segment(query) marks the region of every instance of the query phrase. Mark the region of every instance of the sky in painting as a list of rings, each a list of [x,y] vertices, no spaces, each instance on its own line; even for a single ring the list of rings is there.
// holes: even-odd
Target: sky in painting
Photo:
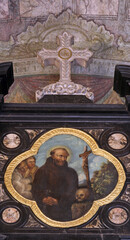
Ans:
[[[60,134],[51,138],[41,145],[41,146],[38,151],[37,155],[35,155],[36,159],[36,165],[39,167],[43,165],[46,161],[47,157],[48,157],[51,155],[49,154],[51,150],[57,147],[64,147],[68,150],[70,157],[69,155],[68,162],[68,166],[76,170],[79,180],[79,184],[83,183],[85,180],[85,175],[82,168],[82,158],[79,157],[79,153],[80,154],[84,152],[84,149],[87,145],[88,150],[90,150],[90,148],[88,144],[84,141],[78,137],[74,136],[70,134]],[[90,179],[91,179],[95,170],[99,170],[102,164],[103,163],[107,163],[107,159],[101,156],[95,155],[91,153],[88,158],[89,169]]]

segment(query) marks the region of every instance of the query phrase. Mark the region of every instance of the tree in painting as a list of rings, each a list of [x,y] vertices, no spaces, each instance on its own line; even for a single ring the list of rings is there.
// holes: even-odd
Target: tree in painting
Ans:
[[[91,179],[91,187],[93,191],[95,201],[97,199],[104,198],[106,196],[113,190],[117,183],[118,175],[118,174],[115,167],[114,166],[111,162],[107,161],[107,163],[102,163],[101,168],[100,170],[94,171],[93,176]]]

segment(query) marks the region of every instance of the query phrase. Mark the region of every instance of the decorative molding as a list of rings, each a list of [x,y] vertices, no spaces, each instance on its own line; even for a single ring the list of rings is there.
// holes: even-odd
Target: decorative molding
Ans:
[[[90,88],[89,87],[87,88],[79,84],[76,84],[72,82],[56,82],[58,83],[47,85],[47,86],[36,91],[36,102],[43,98],[44,95],[83,95],[87,97],[89,99],[93,101],[94,99],[94,95]]]

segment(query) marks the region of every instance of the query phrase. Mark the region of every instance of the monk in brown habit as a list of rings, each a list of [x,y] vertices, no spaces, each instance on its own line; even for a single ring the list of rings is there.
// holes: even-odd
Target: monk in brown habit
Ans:
[[[50,157],[47,159],[45,164],[40,168],[37,171],[33,182],[32,189],[33,198],[37,203],[42,212],[48,217],[55,220],[60,221],[68,221],[72,220],[71,206],[75,199],[75,194],[78,187],[78,176],[75,170],[69,167],[68,166],[67,159],[69,155],[69,154],[66,149],[62,148],[55,148],[54,150],[50,152]]]

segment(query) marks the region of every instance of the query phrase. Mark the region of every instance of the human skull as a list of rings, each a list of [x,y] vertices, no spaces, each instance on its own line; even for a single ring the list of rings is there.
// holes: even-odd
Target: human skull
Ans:
[[[85,188],[81,188],[77,190],[76,193],[76,200],[79,202],[81,202],[85,200],[89,197],[89,190]]]

